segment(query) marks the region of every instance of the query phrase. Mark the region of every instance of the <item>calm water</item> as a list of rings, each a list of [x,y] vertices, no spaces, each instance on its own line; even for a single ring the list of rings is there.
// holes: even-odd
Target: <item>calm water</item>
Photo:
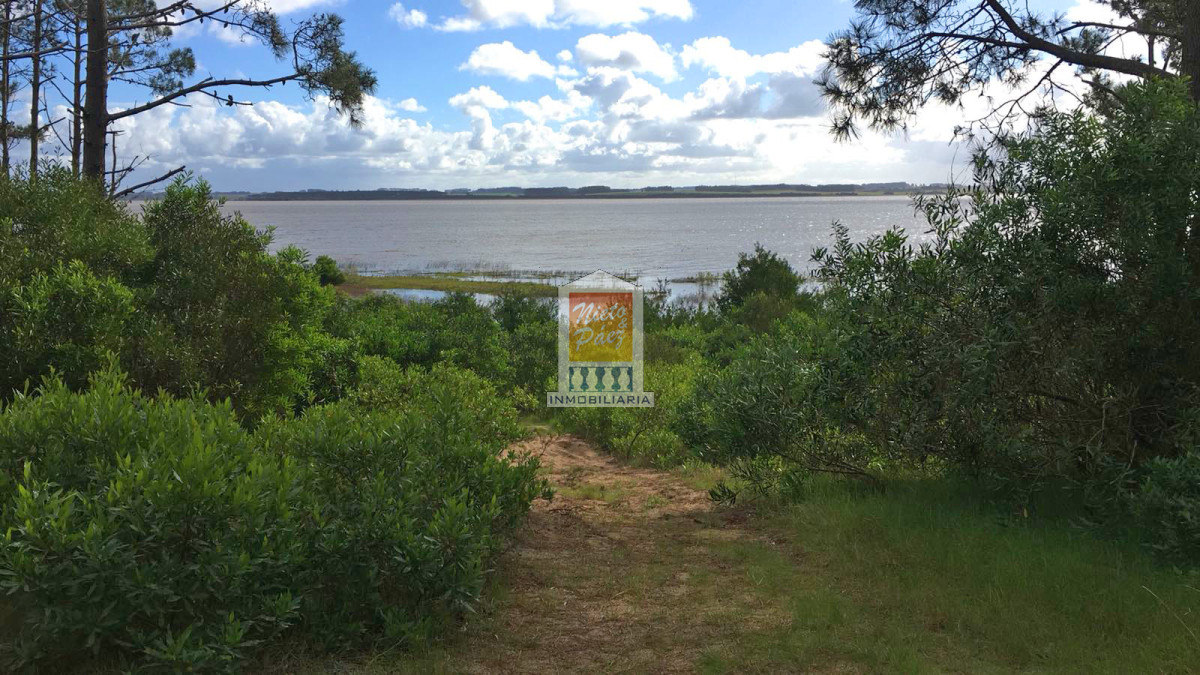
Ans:
[[[757,241],[786,257],[794,266],[807,270],[812,248],[831,243],[831,222],[841,220],[857,240],[896,225],[906,228],[914,237],[924,231],[924,223],[915,217],[908,196],[879,197],[587,200],[537,200],[501,202],[452,201],[304,202],[229,202],[225,210],[238,211],[257,227],[275,226],[275,248],[293,243],[315,255],[329,255],[343,264],[353,264],[366,271],[385,273],[422,272],[450,269],[589,271],[599,268],[618,273],[633,272],[647,278],[676,278],[702,272],[720,272],[735,265],[738,252],[749,251]]]

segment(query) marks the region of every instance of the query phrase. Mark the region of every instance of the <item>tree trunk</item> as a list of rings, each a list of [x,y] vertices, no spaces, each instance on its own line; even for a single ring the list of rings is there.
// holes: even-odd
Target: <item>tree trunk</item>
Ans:
[[[0,163],[4,176],[8,177],[10,162],[9,151],[10,141],[9,108],[10,90],[10,63],[7,57],[10,50],[12,9],[13,3],[9,0],[5,0],[2,46],[3,61],[0,74],[0,142]]]
[[[29,175],[31,179],[37,178],[40,129],[40,97],[42,57],[39,53],[42,48],[42,0],[35,0],[33,11],[33,28],[32,51],[34,55],[32,59],[32,67],[30,83],[31,94],[30,113],[30,150]]]
[[[77,13],[73,20],[74,41],[73,70],[72,116],[71,151],[71,162],[73,175],[79,178],[81,167],[82,133],[83,79],[82,70],[84,62],[83,41],[84,24],[82,16]]]
[[[1189,89],[1193,100],[1200,101],[1200,0],[1186,0],[1183,4],[1182,14],[1183,24],[1182,29],[1180,74],[1190,78]]]
[[[107,73],[108,51],[107,20],[105,0],[87,0],[87,39],[86,88],[83,115],[83,176],[103,182],[104,178],[105,164],[104,156],[108,118],[107,107]]]

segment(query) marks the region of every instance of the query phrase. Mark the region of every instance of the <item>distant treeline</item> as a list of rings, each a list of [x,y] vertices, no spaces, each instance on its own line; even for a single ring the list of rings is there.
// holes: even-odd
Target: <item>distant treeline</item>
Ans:
[[[259,193],[247,195],[243,199],[264,201],[319,200],[422,200],[507,199],[615,198],[676,197],[680,198],[808,196],[882,194],[906,194],[916,192],[943,191],[946,186],[942,184],[918,185],[901,182],[883,183],[806,185],[800,184],[746,185],[705,185],[689,187],[656,186],[628,189],[597,185],[576,188],[566,187],[504,187],[473,190],[457,189],[444,191],[417,189],[389,189],[340,191],[315,189],[298,191]]]

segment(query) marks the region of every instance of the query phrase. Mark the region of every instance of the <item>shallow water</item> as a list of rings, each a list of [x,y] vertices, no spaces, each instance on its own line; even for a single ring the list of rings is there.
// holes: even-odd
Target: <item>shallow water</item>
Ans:
[[[757,241],[785,257],[798,269],[809,269],[812,249],[832,243],[831,223],[840,219],[857,241],[897,225],[918,236],[925,229],[905,195],[870,197],[816,197],[697,199],[454,201],[408,201],[228,202],[225,211],[238,211],[258,227],[275,227],[275,249],[293,243],[316,255],[329,255],[344,265],[355,265],[365,273],[407,273],[443,270],[475,270],[583,273],[601,269],[620,274],[636,273],[648,287],[658,278],[675,278],[728,269],[736,263],[738,252],[750,251]]]

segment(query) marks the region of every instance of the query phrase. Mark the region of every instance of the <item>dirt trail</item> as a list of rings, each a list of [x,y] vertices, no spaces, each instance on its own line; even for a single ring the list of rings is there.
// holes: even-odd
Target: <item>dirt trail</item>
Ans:
[[[626,466],[573,436],[544,436],[525,442],[522,447],[540,456],[547,476],[558,492],[552,502],[537,501],[513,548],[501,558],[499,571],[505,590],[486,615],[468,621],[463,641],[452,647],[451,668],[463,672],[693,672],[706,654],[718,650],[729,637],[729,622],[763,626],[788,621],[781,609],[751,591],[743,571],[721,552],[721,543],[761,537],[744,526],[746,516],[736,511],[716,510],[705,493],[691,488],[670,473]]]

